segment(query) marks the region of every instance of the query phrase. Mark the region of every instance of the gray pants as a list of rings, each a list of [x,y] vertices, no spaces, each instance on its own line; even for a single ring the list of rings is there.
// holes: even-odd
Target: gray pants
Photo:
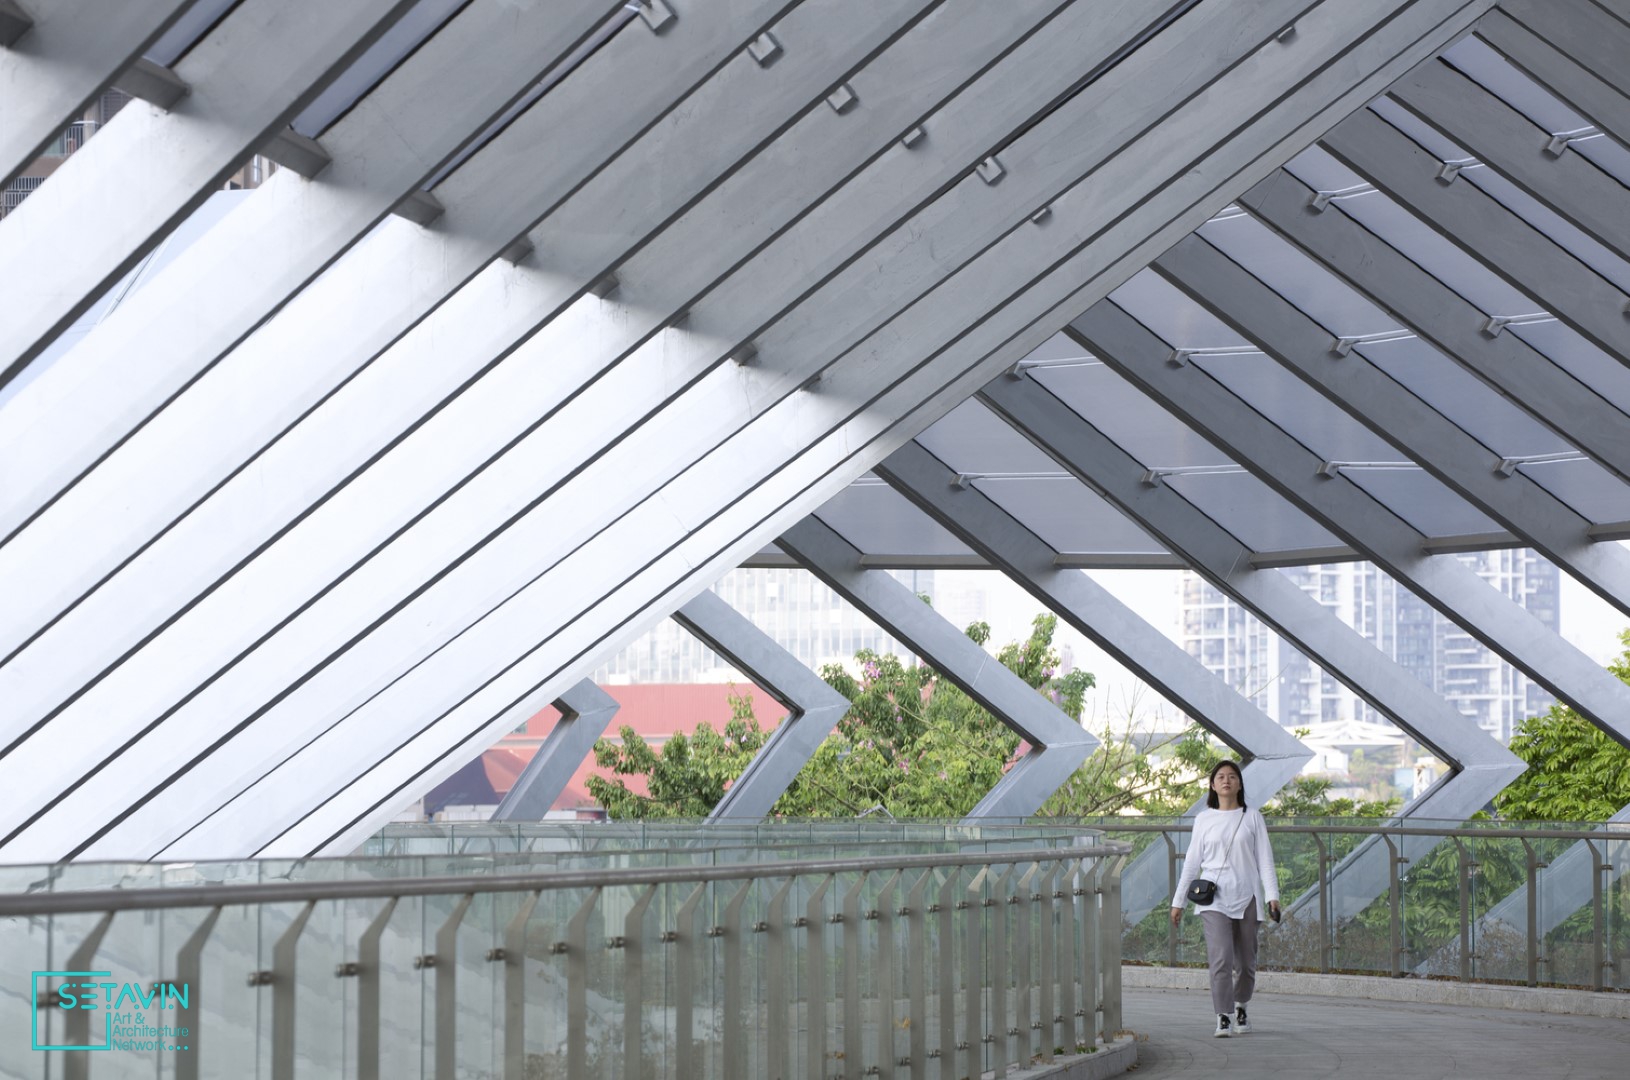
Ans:
[[[1201,917],[1207,949],[1213,1010],[1216,1014],[1232,1013],[1234,1004],[1246,1004],[1254,992],[1259,924],[1256,901],[1253,897],[1240,919],[1233,919],[1218,911],[1202,910]]]

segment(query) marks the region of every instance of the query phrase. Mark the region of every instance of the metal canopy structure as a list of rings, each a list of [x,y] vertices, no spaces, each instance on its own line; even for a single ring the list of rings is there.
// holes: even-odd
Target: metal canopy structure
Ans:
[[[0,164],[9,176],[95,93],[117,84],[140,97],[0,223],[0,786],[0,859],[199,858],[343,853],[526,716],[567,694],[599,660],[743,564],[801,564],[856,585],[877,567],[994,566],[1118,653],[1281,783],[1303,752],[1091,586],[1080,567],[1191,567],[1249,607],[1456,769],[1409,812],[1453,818],[1477,808],[1522,768],[1505,750],[1294,588],[1274,567],[1366,558],[1624,742],[1630,692],[1451,558],[1464,550],[1530,546],[1626,613],[1630,606],[1630,297],[1630,5],[1620,0],[892,0],[661,0],[132,3],[93,23],[59,0],[15,0],[0,19],[0,78],[26,106],[0,115]],[[1039,806],[1056,771],[1033,764],[990,804]],[[253,152],[284,165],[253,192],[213,192]],[[772,743],[768,793],[814,744],[803,736]]]

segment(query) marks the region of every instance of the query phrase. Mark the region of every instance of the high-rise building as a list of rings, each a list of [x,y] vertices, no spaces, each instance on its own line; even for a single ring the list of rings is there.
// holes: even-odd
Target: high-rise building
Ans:
[[[1543,712],[1554,700],[1545,690],[1370,563],[1355,562],[1290,568],[1281,572],[1492,735],[1506,742],[1521,719]],[[1346,720],[1377,722],[1386,718],[1192,571],[1185,573],[1182,588],[1182,638],[1185,649],[1283,725],[1294,728]],[[1550,630],[1558,630],[1560,583],[1556,566],[1527,549],[1504,549],[1456,556],[1492,586],[1523,606]]]
[[[817,670],[824,664],[849,660],[861,649],[906,655],[910,652],[806,570],[779,568],[743,568],[730,572],[711,589],[808,666]],[[593,673],[592,679],[600,684],[725,682],[740,677],[730,664],[671,620],[664,620]],[[934,570],[891,572],[915,592],[934,598]]]

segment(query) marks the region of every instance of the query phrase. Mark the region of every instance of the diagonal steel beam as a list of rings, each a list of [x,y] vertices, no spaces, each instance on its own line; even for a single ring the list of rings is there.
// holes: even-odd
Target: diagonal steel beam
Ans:
[[[1030,750],[969,813],[969,817],[1021,818],[1030,816],[1073,774],[1099,744],[1098,740],[885,571],[863,569],[860,552],[813,515],[783,533],[776,543],[885,630],[926,659],[939,672],[1032,745]]]
[[[1177,706],[1247,759],[1246,772],[1255,799],[1267,799],[1300,771],[1313,753],[1268,716],[1085,573],[1055,565],[1056,552],[983,493],[971,486],[957,484],[957,473],[914,440],[892,454],[874,470],[911,501]]]
[[[112,5],[94,5],[65,0],[27,0],[26,9],[7,2],[12,27],[24,29],[16,38],[6,42],[7,12],[0,12],[0,85],[6,87],[6,108],[0,112],[0,189],[6,186],[62,129],[123,71],[142,55],[197,0],[130,0]]]
[[[1607,16],[1589,0],[1543,0],[1540,4],[1526,1],[1493,10],[1477,24],[1476,35],[1530,77],[1574,109],[1620,145],[1630,149],[1630,84],[1623,76],[1623,56],[1630,53],[1630,29]],[[1614,60],[1607,68],[1593,68],[1583,60],[1588,53],[1613,52]]]
[[[1539,302],[1546,310],[1600,348],[1630,366],[1630,320],[1623,317],[1627,294],[1482,189],[1466,173],[1447,184],[1437,178],[1442,163],[1432,154],[1370,110],[1362,110],[1321,140],[1326,150],[1498,276]],[[1542,141],[1545,133],[1508,109],[1528,129],[1526,142]],[[1620,189],[1620,213],[1630,218],[1630,194]],[[1486,337],[1499,334],[1499,324],[1487,324]]]
[[[1202,238],[1191,235],[1154,263],[1153,269],[1363,425],[1423,466],[1426,470],[1622,611],[1630,614],[1630,553],[1616,543],[1594,543],[1589,536],[1590,521],[1519,470],[1502,471],[1502,457],[1362,357],[1362,345],[1340,360],[1331,349],[1339,334],[1322,326]]]
[[[1073,322],[1069,331],[1119,373],[1317,521],[1349,543],[1447,617],[1621,742],[1630,745],[1630,689],[1512,600],[1492,588],[1455,557],[1424,554],[1423,536],[1342,474],[1320,474],[1324,461],[1194,365],[1170,366],[1171,346],[1114,304],[1106,300]]]
[[[616,700],[589,679],[576,684],[553,703],[560,713],[560,717],[493,814],[494,821],[540,821],[553,805],[620,707]]]
[[[975,487],[957,483],[957,473],[914,440],[895,452],[874,470],[919,507],[1200,724],[1241,754],[1248,791],[1258,805],[1272,798],[1313,757],[1312,751],[1173,641],[1081,571],[1055,566],[1056,552]],[[1169,898],[1166,847],[1155,844],[1133,861],[1123,874],[1123,908],[1133,925]],[[1190,817],[1204,806],[1203,802],[1188,812]]]
[[[1521,113],[1442,60],[1421,66],[1388,90],[1391,97],[1507,179],[1622,258],[1630,258],[1630,194],[1617,179],[1580,154],[1561,146],[1555,154],[1549,149],[1553,134],[1537,127]]]
[[[1144,484],[1145,466],[1027,374],[990,382],[980,393],[981,400],[1044,451],[1189,562],[1193,569],[1346,685],[1451,766],[1452,774],[1404,806],[1399,818],[1466,820],[1526,768],[1521,761],[1279,571],[1251,569],[1251,550],[1168,486]],[[1384,846],[1378,843],[1359,847],[1333,871],[1338,915],[1354,915],[1388,886]],[[1405,841],[1404,854],[1417,858],[1432,847],[1430,841]]]
[[[1489,316],[1334,205],[1319,214],[1309,210],[1314,191],[1284,170],[1260,183],[1239,200],[1239,205],[1303,251],[1554,432],[1573,443],[1621,479],[1630,480],[1630,419],[1585,383],[1562,370],[1515,333],[1488,336],[1481,329]]]
[[[529,0],[512,5],[470,4],[421,44],[359,104],[322,133],[323,150],[333,159],[315,184],[289,169],[275,174],[169,263],[162,274],[127,294],[80,340],[19,390],[0,413],[0,537],[8,536],[29,520],[180,391],[287,303],[471,138],[471,134],[503,113],[526,88],[555,67],[618,6],[611,0]],[[570,185],[576,162],[594,157],[586,148],[552,159],[540,181]],[[353,298],[368,285],[389,289],[387,278],[349,278]],[[420,232],[393,221],[390,236],[423,238]],[[470,225],[454,205],[461,232]],[[617,107],[629,111],[633,104],[624,96]],[[267,234],[280,237],[274,246],[262,242]],[[336,279],[352,273],[335,267]]]
[[[1061,323],[1095,301],[1332,125],[1466,29],[1488,2],[1412,4],[1387,18],[1351,4],[1320,10],[1365,28],[1343,61],[1319,72],[1243,132],[1234,132],[1150,200],[1129,204],[1127,213],[1074,254],[1048,254],[1033,271],[1004,302],[989,299],[1011,273],[1007,260],[1078,210],[1075,195],[1119,204],[1121,191],[1142,191],[1143,178],[1161,165],[1122,158],[1089,191],[1074,189],[1039,216],[1042,233],[1008,239],[956,279],[964,288],[944,291],[936,303],[912,309],[914,331],[889,342],[888,352],[911,349],[919,360],[927,346],[913,344],[926,327],[964,324],[969,309],[991,315],[947,344],[869,407],[835,429],[796,437],[817,440],[771,484],[759,485],[726,512],[698,526],[702,513],[685,516],[685,534],[639,577],[607,594],[546,643],[336,795],[277,840],[276,851],[344,851],[388,816],[392,807],[456,767],[453,759],[503,727],[511,712],[503,702],[566,677],[596,649],[610,646],[626,619],[638,627],[759,549],[761,539],[816,508],[845,481],[878,461],[989,378],[1040,345]],[[666,529],[679,506],[691,507],[726,470],[737,477],[781,449],[819,413],[811,406],[825,399],[864,401],[847,378],[834,379],[829,371],[817,396],[800,395],[772,413],[773,433],[711,460],[678,492],[614,527],[619,537],[639,536],[643,547],[657,521]],[[1246,86],[1300,74],[1283,63],[1298,48],[1316,41],[1312,24],[1303,22],[1294,36],[1278,35],[1239,74]],[[1159,141],[1162,162],[1172,146],[1221,133],[1214,124]],[[1204,97],[1242,107],[1234,92],[1218,90]],[[594,556],[585,548],[568,560],[575,565]],[[672,571],[680,578],[661,581],[653,594],[644,591]]]
[[[685,603],[672,619],[755,681],[789,709],[788,715],[709,815],[708,820],[753,820],[767,816],[780,796],[848,710],[851,702],[745,617],[710,590]]]
[[[0,222],[0,289],[7,297],[9,317],[0,324],[0,383],[13,376],[216,189],[227,176],[385,32],[416,0],[354,0],[340,5],[321,0],[244,0],[178,62],[173,73],[192,89],[169,113],[147,105],[128,109],[64,163],[38,191]],[[72,250],[75,258],[40,260],[38,251]]]

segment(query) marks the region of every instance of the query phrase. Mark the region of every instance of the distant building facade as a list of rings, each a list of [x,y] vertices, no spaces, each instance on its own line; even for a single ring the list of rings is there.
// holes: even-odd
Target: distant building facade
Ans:
[[[777,568],[743,568],[732,571],[713,586],[713,591],[814,671],[824,664],[849,660],[861,649],[910,655],[908,651],[808,571]],[[718,683],[742,679],[728,663],[671,620],[665,620],[598,668],[590,677],[601,685],[664,683]],[[935,597],[934,570],[891,572],[916,593]]]
[[[1370,563],[1357,562],[1290,568],[1281,572],[1492,735],[1506,742],[1522,719],[1546,711],[1554,700],[1546,691]],[[1182,585],[1181,630],[1185,649],[1283,725],[1292,728],[1344,721],[1383,722],[1387,719],[1193,572],[1185,572]],[[1555,566],[1526,548],[1456,555],[1492,586],[1525,607],[1550,630],[1559,630],[1560,578]]]

